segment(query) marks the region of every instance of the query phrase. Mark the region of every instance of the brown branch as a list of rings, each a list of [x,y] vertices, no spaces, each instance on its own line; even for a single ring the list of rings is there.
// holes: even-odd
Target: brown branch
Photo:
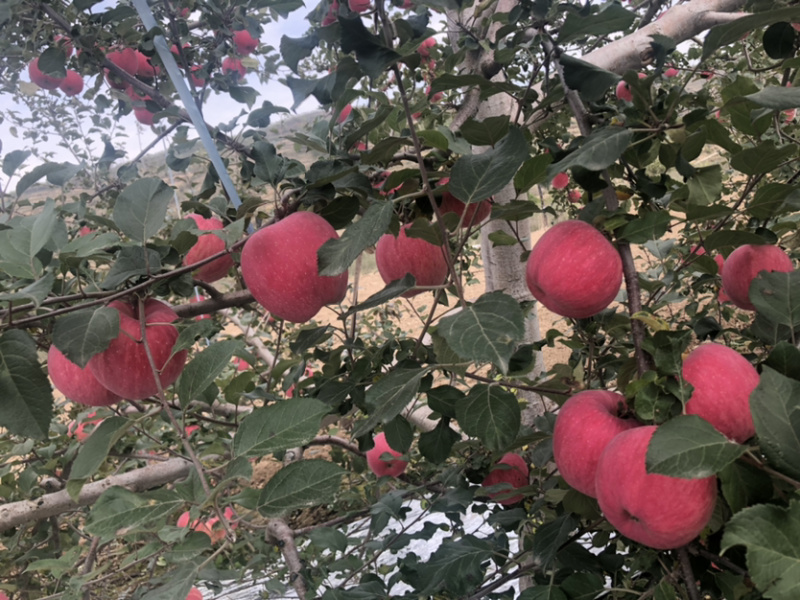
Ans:
[[[690,600],[701,600],[700,594],[697,585],[696,579],[692,569],[686,545],[677,550],[678,557],[681,565],[682,574],[687,592],[689,596]]]
[[[300,600],[305,600],[308,594],[305,582],[302,576],[303,565],[294,540],[294,533],[284,520],[280,518],[270,519],[266,529],[268,539],[273,543],[278,546],[290,571],[290,581]]]
[[[66,490],[44,495],[37,499],[14,502],[0,505],[0,532],[4,531],[31,521],[41,520],[92,504],[108,489],[114,486],[119,486],[135,492],[143,491],[185,478],[189,473],[192,465],[182,458],[174,458],[162,463],[137,469],[118,475],[110,476],[100,481],[89,483],[83,486],[77,501],[72,500]]]

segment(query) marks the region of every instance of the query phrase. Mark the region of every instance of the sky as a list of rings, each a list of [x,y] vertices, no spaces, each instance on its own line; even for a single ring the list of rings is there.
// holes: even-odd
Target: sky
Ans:
[[[309,23],[304,19],[310,8],[302,8],[291,13],[288,19],[265,25],[261,40],[262,44],[267,44],[278,50],[281,36],[300,37],[306,32]],[[122,148],[130,159],[157,137],[151,127],[140,125],[131,112],[118,120],[118,127],[128,133]],[[243,84],[255,88],[260,94],[253,108],[257,108],[264,100],[268,100],[275,105],[290,108],[293,103],[292,95],[289,89],[273,78],[266,84],[262,84],[254,73],[250,73]],[[204,114],[211,125],[227,122],[239,114],[243,110],[247,110],[247,105],[232,101],[229,96],[213,92],[204,107]],[[0,139],[2,143],[1,157],[13,150],[24,150],[29,141],[13,137],[10,131],[8,122],[2,122],[0,126]],[[16,104],[10,95],[0,94],[0,111],[11,109],[27,112],[26,108]],[[311,97],[296,109],[297,114],[317,109],[320,105]],[[72,155],[64,149],[57,148],[55,160],[74,162]],[[102,10],[104,5],[115,4],[107,0],[96,6],[95,12]],[[21,171],[32,168],[35,164],[31,158]],[[65,98],[57,89],[54,93],[39,89],[38,94],[53,93]],[[0,187],[6,184],[5,175],[0,174]],[[29,81],[28,75],[26,71],[22,75],[23,81]],[[289,72],[285,67],[279,75],[284,76]],[[273,122],[280,119],[281,115],[273,115]],[[258,59],[263,66],[265,58],[261,55]],[[91,86],[87,80],[85,88]],[[54,144],[49,150],[55,149]]]

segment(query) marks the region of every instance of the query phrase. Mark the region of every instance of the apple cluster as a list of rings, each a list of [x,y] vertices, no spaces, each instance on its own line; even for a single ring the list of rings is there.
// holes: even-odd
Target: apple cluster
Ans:
[[[588,390],[572,395],[559,411],[554,431],[553,450],[556,464],[563,479],[572,487],[583,494],[596,498],[608,522],[629,539],[657,549],[672,549],[684,545],[701,533],[711,518],[717,495],[717,478],[684,479],[646,472],[645,460],[648,446],[657,426],[643,426],[630,412],[625,397],[617,393],[603,390]],[[682,366],[682,377],[694,387],[685,407],[685,413],[700,416],[733,441],[743,443],[756,434],[748,399],[760,380],[756,369],[736,351],[717,343],[706,343],[695,348],[685,359]]]

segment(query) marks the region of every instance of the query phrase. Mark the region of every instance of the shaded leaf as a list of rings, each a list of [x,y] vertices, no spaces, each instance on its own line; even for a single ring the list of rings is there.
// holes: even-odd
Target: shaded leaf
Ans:
[[[319,431],[322,417],[329,412],[329,407],[315,399],[299,397],[256,409],[242,420],[233,440],[233,451],[235,456],[262,456],[295,447],[303,446],[316,436]]]
[[[385,375],[368,389],[366,395],[366,402],[371,410],[369,417],[358,425],[353,433],[354,437],[359,437],[367,433],[380,423],[386,423],[401,413],[402,409],[412,401],[416,395],[423,377],[428,374],[428,369],[414,369],[398,368]]]
[[[117,197],[112,216],[113,220],[117,227],[136,242],[143,242],[152,237],[165,225],[165,219],[168,207],[173,197],[173,189],[166,185],[160,178],[144,178],[135,181],[127,186]]]
[[[800,479],[800,413],[797,409],[800,396],[800,381],[786,377],[766,365],[762,371],[759,384],[751,394],[750,405],[757,434],[762,451],[776,468],[796,479]]]
[[[225,340],[216,342],[206,348],[192,359],[185,367],[176,385],[177,392],[182,406],[186,406],[191,401],[199,398],[202,392],[207,389],[228,365],[235,353],[244,351],[244,343],[240,340]]]
[[[5,427],[11,434],[38,439],[46,439],[52,415],[53,401],[50,383],[38,360],[36,343],[27,332],[19,330],[9,330],[0,335],[0,427]]]
[[[101,307],[96,309],[86,309],[64,315],[55,321],[52,338],[54,344],[70,361],[84,368],[91,357],[105,350],[112,340],[116,338],[119,332],[119,312],[113,308]]]
[[[366,248],[375,244],[385,232],[389,226],[393,213],[393,206],[391,202],[380,202],[371,204],[359,220],[354,222],[347,228],[339,239],[330,239],[321,246],[317,252],[319,269],[319,274],[325,276],[334,276],[346,272],[350,265]]]
[[[498,451],[505,449],[513,443],[519,431],[521,420],[521,411],[516,396],[510,392],[496,385],[480,384],[472,387],[466,398],[456,406],[456,412],[459,424],[467,435],[478,437],[488,448]]]
[[[346,472],[339,466],[329,461],[312,459],[295,462],[285,466],[272,477],[263,488],[258,501],[258,509],[261,514],[268,517],[280,516],[298,508],[313,506],[330,502],[339,488],[341,480]]]
[[[548,176],[552,177],[573,167],[578,166],[591,171],[600,171],[607,168],[619,158],[628,147],[633,136],[633,132],[623,127],[611,126],[595,130],[584,142],[580,148],[559,161],[550,165],[548,169]]]

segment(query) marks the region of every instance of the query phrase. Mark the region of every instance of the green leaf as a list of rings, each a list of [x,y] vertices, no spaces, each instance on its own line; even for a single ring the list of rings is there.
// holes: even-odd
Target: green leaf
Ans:
[[[714,475],[739,457],[746,451],[746,447],[732,442],[719,432],[707,421],[695,415],[681,415],[668,421],[657,428],[650,442],[646,457],[647,472],[688,479],[705,478]]]
[[[311,55],[320,42],[316,30],[309,35],[299,38],[291,38],[285,35],[281,37],[279,49],[285,63],[294,73],[299,74],[298,67],[299,62]]]
[[[380,423],[386,423],[396,417],[413,400],[416,395],[423,377],[428,373],[429,369],[414,369],[398,368],[385,375],[376,383],[366,390],[366,402],[371,410],[369,417],[358,425],[353,433],[354,437],[362,437]]]
[[[416,283],[415,278],[410,274],[406,274],[403,278],[389,283],[381,290],[377,292],[361,303],[350,308],[341,318],[346,318],[357,312],[370,309],[385,303],[390,300],[401,296],[407,291],[415,287]]]
[[[787,508],[773,505],[757,505],[741,511],[732,517],[726,525],[721,544],[722,553],[735,546],[742,545],[747,548],[747,563],[749,576],[765,597],[774,600],[796,600],[800,594],[800,546],[796,543],[800,536],[800,501],[793,499]]]
[[[172,600],[186,598],[199,575],[201,566],[206,563],[204,561],[204,556],[181,566],[177,569],[168,571],[166,574],[150,581],[151,585],[156,584],[156,586],[140,597],[140,600]],[[204,534],[198,534],[204,536],[208,540],[208,536]]]
[[[550,585],[537,585],[523,591],[518,600],[568,600],[568,599],[564,592],[558,587]]]
[[[713,233],[706,237],[703,246],[709,252],[716,250],[728,253],[739,246],[747,244],[764,244],[765,240],[762,236],[748,231],[728,230],[722,230]]]
[[[485,294],[472,304],[455,314],[442,319],[437,332],[444,337],[450,347],[463,358],[475,361],[490,361],[506,374],[508,365],[516,345],[524,336],[524,317],[518,302],[503,292],[498,291]]]
[[[478,437],[489,449],[497,451],[507,449],[514,441],[519,431],[521,420],[521,411],[516,396],[510,392],[496,385],[480,384],[472,387],[466,398],[455,407],[459,423],[464,432],[471,436]]]
[[[92,535],[99,536],[103,543],[116,539],[118,530],[142,528],[157,521],[162,520],[173,513],[184,505],[185,501],[174,491],[162,490],[149,493],[136,493],[115,485],[104,492],[92,508],[84,530]]]
[[[782,59],[788,59],[794,57],[797,34],[790,23],[784,22],[772,24],[764,33],[762,39],[763,46],[766,53],[769,57],[777,60]]]
[[[606,4],[604,9],[584,15],[575,11],[568,12],[565,20],[559,31],[558,41],[559,45],[590,35],[599,37],[620,31],[625,31],[631,26],[636,18],[635,13],[627,10],[617,3]]]
[[[577,91],[582,98],[589,102],[596,102],[602,99],[608,90],[620,81],[619,75],[577,58],[562,53],[559,59],[563,69],[565,83],[571,89]]]
[[[773,491],[773,485],[769,475],[756,467],[745,463],[733,462],[719,472],[722,494],[734,514],[750,505],[767,501],[771,498]]]
[[[299,397],[287,400],[256,409],[242,420],[233,439],[233,452],[235,456],[262,456],[295,447],[303,446],[316,436],[320,429],[322,417],[329,412],[329,407],[315,399]]]
[[[33,303],[35,307],[39,307],[49,294],[52,289],[56,276],[52,273],[46,273],[42,278],[16,291],[0,294],[0,302],[12,302],[21,300],[25,300]]]
[[[794,379],[800,378],[800,349],[789,342],[783,341],[776,344],[763,364],[773,369],[781,374]]]
[[[419,451],[425,459],[435,464],[441,464],[450,456],[450,452],[454,444],[461,439],[460,435],[455,431],[442,419],[432,431],[421,433],[418,442]]]
[[[281,516],[295,509],[327,503],[333,500],[345,471],[339,465],[323,460],[303,460],[286,465],[272,477],[263,488],[258,501],[258,509],[261,514],[267,517]]]
[[[744,35],[773,23],[784,22],[800,22],[800,8],[784,8],[766,10],[753,15],[740,18],[725,24],[713,27],[706,36],[703,46],[702,60],[708,59],[715,51],[723,46],[739,41]]]
[[[450,192],[464,203],[480,202],[498,192],[511,181],[519,168],[528,157],[529,145],[519,128],[512,127],[505,138],[494,147],[481,154],[460,157],[455,163],[451,171]]]
[[[9,177],[13,176],[14,172],[18,169],[31,154],[31,151],[27,150],[13,150],[5,155],[3,159],[2,169],[3,173]]]
[[[414,430],[405,418],[399,415],[385,424],[383,428],[389,447],[402,453],[406,453],[409,449],[413,441],[414,434]]]
[[[759,384],[750,395],[750,407],[762,451],[776,468],[796,479],[800,479],[800,413],[797,409],[797,400],[800,396],[800,381],[787,377],[764,365]]]
[[[367,76],[373,79],[383,74],[387,68],[401,58],[400,54],[385,46],[382,38],[371,33],[364,25],[360,17],[352,18],[344,18],[340,17],[339,22],[341,29],[341,46],[344,53],[355,52],[358,64]]]
[[[173,189],[166,185],[160,178],[144,178],[135,181],[126,187],[117,198],[112,215],[113,220],[117,227],[136,242],[143,242],[152,237],[165,225],[166,212],[173,197]]]
[[[637,244],[642,244],[652,240],[657,240],[666,233],[671,221],[671,217],[668,211],[661,211],[657,212],[648,212],[625,225],[622,230],[621,237],[629,242]]]
[[[53,399],[50,383],[38,360],[36,343],[27,332],[19,330],[10,330],[0,335],[0,427],[5,427],[11,434],[38,439],[46,439],[52,417]]]
[[[574,531],[580,524],[578,520],[571,514],[565,514],[538,527],[533,538],[533,556],[546,568],[555,558],[559,550],[570,537]]]
[[[82,169],[69,163],[45,163],[36,167],[21,177],[18,182],[15,191],[18,198],[30,187],[39,181],[42,177],[46,177],[49,182],[55,185],[62,185],[75,174]]]
[[[781,147],[776,147],[773,141],[767,141],[757,146],[743,150],[731,158],[731,166],[735,169],[743,173],[750,175],[756,175],[770,172],[778,167],[797,153],[796,146],[792,144],[788,144]]]
[[[481,75],[459,75],[445,74],[434,79],[431,85],[431,94],[452,89],[464,88],[465,89],[477,86],[482,90],[482,97],[487,97],[498,93],[507,92],[511,93],[518,91],[516,86],[512,84],[503,82],[494,82],[489,80]]]
[[[86,309],[67,314],[55,321],[52,336],[53,343],[70,361],[84,368],[92,356],[105,350],[113,339],[117,338],[119,331],[119,312],[113,308],[101,307],[96,309]]]
[[[760,220],[767,220],[791,208],[800,198],[800,192],[790,185],[778,183],[769,183],[757,189],[753,199],[748,205],[747,210],[751,215]]]
[[[102,420],[97,426],[89,437],[81,447],[72,465],[69,476],[69,480],[86,480],[95,474],[98,468],[102,465],[111,449],[133,423],[124,417],[113,416]]]
[[[586,139],[581,147],[556,163],[551,164],[548,169],[548,177],[552,178],[557,174],[563,172],[572,167],[579,166],[591,171],[602,171],[614,163],[628,147],[633,137],[633,132],[625,128],[613,126],[596,130]]]
[[[460,128],[460,132],[466,141],[473,145],[480,146],[493,146],[508,134],[509,128],[509,117],[506,115],[501,116],[489,117],[482,121],[478,121],[470,117]]]
[[[114,289],[120,286],[130,279],[137,277],[146,276],[158,273],[161,269],[161,262],[160,255],[157,250],[141,246],[123,246],[119,251],[117,258],[100,286],[107,290]]]
[[[324,243],[317,252],[319,269],[319,274],[325,276],[335,276],[345,272],[356,258],[368,247],[374,245],[388,228],[393,214],[393,204],[389,202],[377,202],[370,205],[361,218],[346,228],[340,239],[331,239]]]
[[[235,353],[244,351],[244,343],[240,340],[225,340],[213,343],[193,358],[185,367],[176,385],[178,395],[182,406],[187,406],[189,402],[198,398],[214,381],[229,364]]]
[[[722,173],[720,165],[713,165],[711,166],[697,169],[687,182],[689,194],[689,201],[702,206],[706,206],[719,199],[722,189]]]
[[[547,168],[553,159],[550,153],[535,156],[525,161],[517,172],[514,178],[514,186],[517,194],[521,194],[527,191],[533,186],[545,181],[547,177]],[[493,219],[494,217],[494,212],[497,207],[493,207]],[[531,205],[533,203],[524,203]],[[501,208],[507,205],[502,205]]]
[[[800,88],[779,86],[766,86],[757,92],[746,95],[745,98],[760,106],[774,110],[782,110],[800,107]]]
[[[789,273],[777,272],[761,272],[753,280],[750,285],[749,296],[759,316],[778,326],[785,326],[792,330],[796,330],[800,324],[800,271],[795,270]]]
[[[427,562],[419,565],[418,572],[422,589],[420,594],[427,597],[436,596],[436,592],[443,589],[456,598],[465,596],[475,589],[477,583],[483,581],[487,563],[492,555],[492,547],[489,542],[471,535],[466,535],[457,540],[448,539],[432,554]]]

